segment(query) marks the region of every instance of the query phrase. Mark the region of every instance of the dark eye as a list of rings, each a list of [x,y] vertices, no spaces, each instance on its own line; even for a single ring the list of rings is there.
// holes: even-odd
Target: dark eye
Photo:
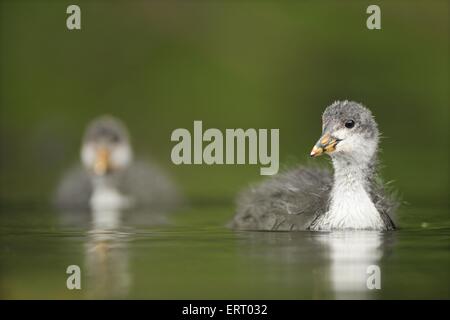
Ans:
[[[113,133],[110,137],[112,142],[115,143],[119,142],[120,139],[119,139],[118,135],[114,134]]]
[[[345,123],[345,127],[351,129],[349,128],[353,128],[355,124],[356,123],[352,120],[347,120]]]

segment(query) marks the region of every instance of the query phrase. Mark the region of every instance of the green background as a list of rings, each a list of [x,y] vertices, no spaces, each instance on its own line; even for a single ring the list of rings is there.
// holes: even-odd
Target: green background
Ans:
[[[204,128],[280,128],[280,161],[283,167],[307,162],[309,151],[321,132],[320,116],[324,108],[335,100],[347,99],[365,103],[376,116],[383,134],[382,149],[383,174],[386,180],[393,180],[405,200],[416,205],[448,206],[448,107],[448,2],[382,2],[382,30],[367,30],[366,23],[368,2],[289,2],[275,3],[266,1],[196,2],[81,1],[82,31],[70,31],[65,27],[67,1],[1,1],[0,105],[1,109],[1,199],[5,201],[40,200],[48,196],[63,170],[77,160],[81,135],[87,122],[97,115],[108,113],[118,116],[128,124],[138,154],[145,158],[151,156],[170,171],[190,197],[205,199],[232,199],[236,192],[250,182],[260,179],[258,166],[238,166],[172,165],[170,158],[171,147],[170,134],[177,127],[192,129],[194,120],[202,120]]]

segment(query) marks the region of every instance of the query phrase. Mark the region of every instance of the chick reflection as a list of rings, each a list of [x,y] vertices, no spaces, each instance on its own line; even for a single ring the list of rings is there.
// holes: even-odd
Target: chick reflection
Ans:
[[[367,268],[372,265],[380,265],[381,260],[391,246],[394,234],[372,231],[344,231],[340,232],[262,232],[239,233],[247,240],[245,246],[241,246],[244,259],[256,260],[262,277],[268,277],[267,281],[272,279],[276,274],[276,284],[282,288],[298,285],[298,298],[305,299],[369,299],[374,297],[379,290],[370,290],[367,286],[368,273]]]
[[[86,291],[89,298],[103,299],[110,298],[118,298],[125,297],[129,291],[132,280],[129,270],[128,242],[129,238],[129,234],[123,232],[119,232],[117,228],[120,226],[121,215],[121,211],[93,211],[92,216],[92,228],[88,235],[85,247],[85,267],[87,272]]]
[[[377,292],[368,288],[367,281],[371,274],[367,272],[370,265],[379,265],[380,261],[387,246],[390,235],[387,233],[383,233],[371,231],[344,231],[319,234],[315,239],[317,243],[325,246],[325,256],[329,262],[328,271],[328,278],[330,286],[336,299],[367,299],[372,297]]]

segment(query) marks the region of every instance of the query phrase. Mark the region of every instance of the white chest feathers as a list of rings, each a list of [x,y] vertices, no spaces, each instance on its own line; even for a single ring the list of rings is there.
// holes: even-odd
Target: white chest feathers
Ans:
[[[380,214],[373,203],[369,195],[358,177],[350,176],[341,177],[335,179],[335,183],[331,192],[330,202],[328,211],[316,221],[310,229],[314,230],[384,230],[385,226]]]
[[[100,184],[94,186],[92,195],[90,201],[90,206],[93,211],[100,211],[121,210],[128,209],[131,205],[131,199],[130,199],[122,194],[115,188],[111,186]]]

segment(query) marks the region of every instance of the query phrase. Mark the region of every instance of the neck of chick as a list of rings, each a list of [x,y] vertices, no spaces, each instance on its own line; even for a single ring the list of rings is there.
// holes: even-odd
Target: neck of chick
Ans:
[[[103,211],[118,210],[122,210],[127,208],[129,204],[129,200],[120,192],[116,185],[115,176],[111,175],[107,175],[103,176],[93,177],[92,183],[93,185],[93,192],[90,201],[90,206],[93,211]]]
[[[375,172],[376,158],[376,146],[374,151],[369,153],[358,153],[358,157],[347,154],[337,154],[332,156],[332,160],[334,168],[334,182],[330,196],[329,208],[322,220],[318,229],[323,230],[343,229],[356,230],[364,229],[367,230],[381,230],[385,229],[384,223],[370,196],[371,186]]]

